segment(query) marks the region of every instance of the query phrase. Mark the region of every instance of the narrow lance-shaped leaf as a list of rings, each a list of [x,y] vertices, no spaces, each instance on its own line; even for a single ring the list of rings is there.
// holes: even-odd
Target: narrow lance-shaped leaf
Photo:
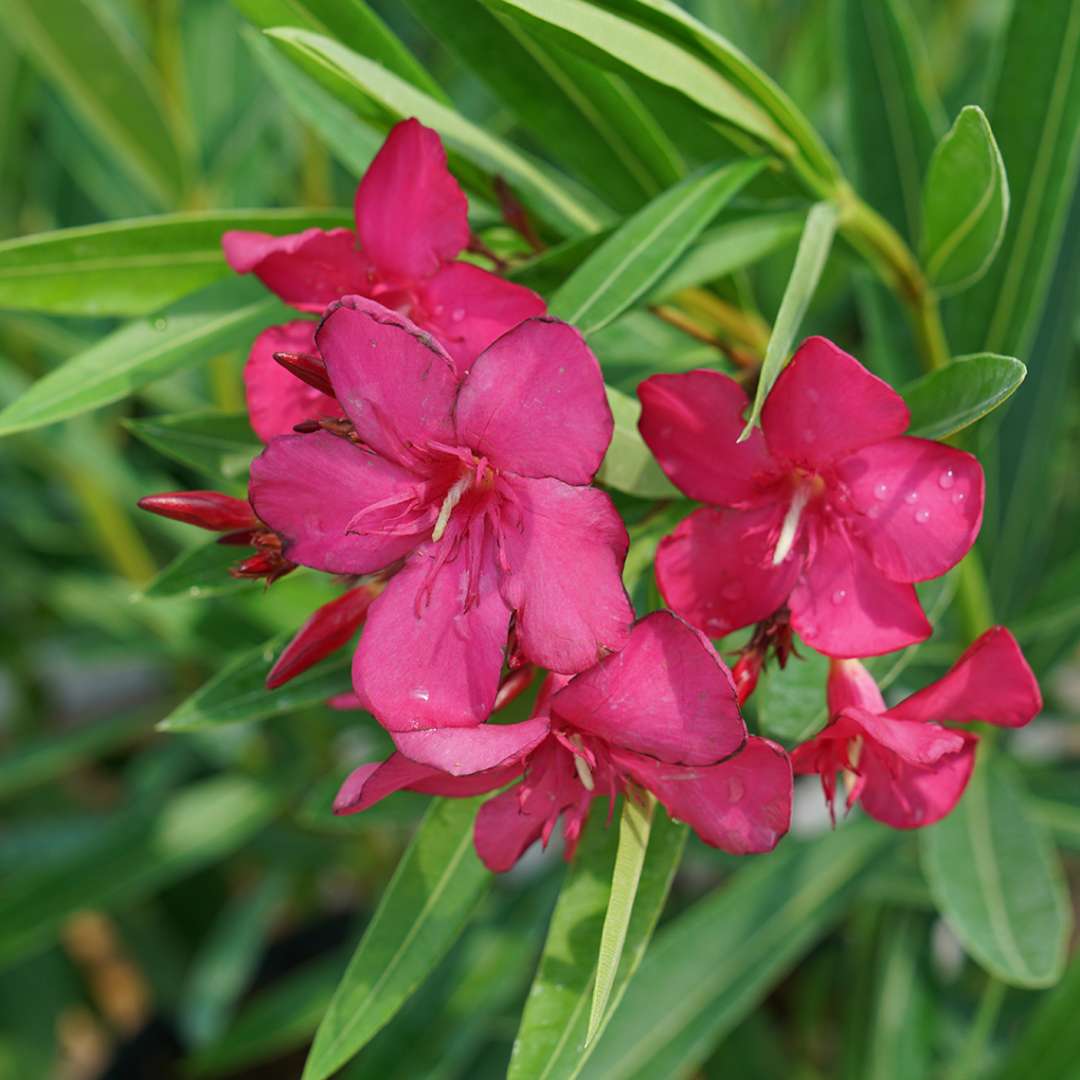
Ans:
[[[773,328],[766,351],[750,415],[739,441],[748,437],[754,426],[758,425],[766,398],[777,378],[789,360],[798,330],[816,288],[829,253],[837,225],[838,213],[834,203],[817,203],[809,212],[796,255],[794,265]]]
[[[1061,869],[1049,836],[1029,815],[1025,794],[1011,764],[985,747],[957,809],[942,821],[920,832],[922,861],[935,902],[969,954],[993,975],[1009,984],[1033,988],[1051,985],[1059,978],[1065,962],[1071,917]]]
[[[1019,387],[1027,374],[1025,365],[1015,358],[990,354],[980,354],[972,356],[955,358],[947,367],[929,373],[902,389],[902,393],[911,413],[910,435],[939,440],[960,431],[981,419],[1006,401]]]
[[[29,390],[0,413],[0,436],[52,423],[116,402],[148,383],[185,366],[200,363],[225,350],[247,346],[260,330],[271,324],[289,318],[289,310],[257,282],[238,278],[217,283],[149,318],[137,320],[109,334],[85,352],[77,355],[32,385]]]
[[[938,146],[930,162],[923,195],[922,258],[928,279],[941,291],[958,292],[973,284],[987,271],[1003,240],[1009,213],[1009,190],[1004,163],[985,115],[977,106],[967,106]]]
[[[325,1080],[345,1064],[386,1024],[457,939],[492,878],[476,856],[473,844],[473,822],[481,799],[435,800],[397,869],[320,1024],[303,1072],[303,1080]]]
[[[628,220],[581,265],[550,300],[550,313],[573,324],[585,335],[598,331],[624,311],[667,271],[726,203],[763,168],[764,161],[753,160],[713,169],[685,180],[659,196]]]
[[[231,413],[214,410],[201,410],[193,412],[123,420],[124,427],[151,448],[181,464],[195,469],[216,480],[245,480],[251,460],[262,447],[251,428],[247,414],[242,412]]]
[[[645,498],[658,498],[679,497],[679,493],[663,473],[638,431],[638,421],[641,411],[641,402],[608,385],[606,389],[607,399],[613,414],[615,424],[611,443],[596,477],[597,482],[623,492]]]
[[[144,588],[142,596],[148,599],[168,598],[182,595],[192,598],[209,598],[236,591],[250,590],[258,584],[252,579],[235,578],[229,574],[230,569],[251,553],[249,548],[219,544],[215,538],[207,542],[182,552],[159,572]]]

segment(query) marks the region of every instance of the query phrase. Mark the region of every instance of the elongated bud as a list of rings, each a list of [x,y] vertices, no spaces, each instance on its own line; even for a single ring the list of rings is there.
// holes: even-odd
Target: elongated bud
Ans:
[[[743,705],[756,688],[763,667],[764,657],[759,651],[749,651],[742,654],[732,670],[732,674],[736,689],[739,707]]]
[[[370,606],[383,588],[382,582],[359,586],[317,609],[307,620],[281,654],[266,678],[266,684],[269,689],[277,688],[294,678],[346,644],[366,618]]]
[[[198,490],[194,491],[163,493],[144,497],[137,502],[140,508],[161,516],[213,531],[226,532],[259,528],[259,522],[248,502],[219,492]]]
[[[536,670],[532,664],[527,664],[514,671],[510,672],[500,685],[493,707],[493,711],[498,711],[505,707],[521,695],[531,684],[535,678]]]
[[[269,550],[260,550],[254,555],[230,568],[230,575],[237,578],[253,579],[264,578],[268,586],[295,569],[297,564],[291,562],[277,551]]]
[[[335,396],[324,361],[317,355],[301,353],[275,352],[272,357],[277,363],[303,382],[330,397]]]

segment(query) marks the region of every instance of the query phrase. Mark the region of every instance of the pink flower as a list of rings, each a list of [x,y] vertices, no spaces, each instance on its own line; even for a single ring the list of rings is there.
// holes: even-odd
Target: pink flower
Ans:
[[[888,652],[926,638],[931,631],[911,583],[942,575],[970,549],[981,523],[984,483],[981,467],[971,455],[936,442],[902,435],[910,416],[900,395],[823,337],[807,339],[776,382],[763,410],[762,427],[737,444],[748,399],[739,385],[724,374],[708,371],[652,376],[638,387],[643,409],[639,429],[668,477],[688,496],[705,503],[661,543],[657,557],[658,584],[667,604],[715,638],[763,619],[788,605],[794,630],[813,648],[833,656],[867,656]]]
[[[252,464],[250,495],[259,517],[283,536],[285,554],[295,562],[334,574],[365,575],[404,563],[371,607],[353,668],[356,693],[391,731],[474,725],[486,720],[495,699],[512,615],[519,655],[549,670],[573,674],[624,644],[633,616],[620,576],[628,541],[622,521],[607,495],[589,486],[611,439],[613,424],[597,362],[575,329],[549,318],[530,318],[493,343],[463,376],[439,344],[400,315],[362,297],[346,297],[331,306],[316,336],[333,387],[351,424],[336,433],[325,430],[276,438]]]
[[[549,676],[531,718],[521,723],[395,734],[399,751],[384,762],[361,766],[348,777],[335,800],[336,814],[362,811],[392,792],[403,789],[453,796],[470,796],[495,790],[520,777],[521,782],[491,799],[480,809],[474,840],[480,857],[492,871],[507,871],[538,838],[546,844],[561,816],[569,859],[596,797],[634,796],[633,784],[652,792],[672,816],[688,823],[706,843],[737,854],[770,851],[788,829],[791,806],[791,766],[783,750],[767,740],[746,735],[730,673],[705,637],[670,612],[656,612],[637,622],[623,650],[573,678]]]
[[[349,293],[367,296],[395,310],[438,338],[463,373],[475,357],[500,335],[524,319],[545,313],[545,304],[536,294],[471,264],[454,259],[470,242],[466,197],[447,168],[445,151],[437,134],[411,118],[395,126],[359,184],[355,201],[356,229],[310,229],[286,237],[238,230],[224,233],[223,245],[228,264],[239,273],[254,272],[269,289],[300,311],[320,313],[333,301]],[[335,405],[292,381],[273,362],[273,352],[313,352],[314,324],[300,320],[266,330],[254,342],[244,374],[253,428],[265,442],[311,416],[341,415]]]
[[[828,685],[829,724],[818,736],[795,750],[791,758],[797,774],[819,773],[826,798],[832,811],[838,770],[854,775],[846,806],[859,802],[870,816],[896,828],[913,828],[932,824],[947,815],[959,801],[973,769],[976,734],[941,726],[946,722],[980,722],[1009,727],[1025,726],[1041,709],[1042,701],[1037,682],[1011,633],[997,626],[977,638],[945,676],[888,710],[873,678],[857,660],[832,660]]]

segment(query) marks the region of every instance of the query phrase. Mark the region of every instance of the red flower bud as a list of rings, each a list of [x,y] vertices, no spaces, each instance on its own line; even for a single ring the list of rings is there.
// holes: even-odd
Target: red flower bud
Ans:
[[[533,682],[536,672],[535,666],[526,664],[507,675],[499,687],[492,711],[498,711],[507,706],[524,692]]]
[[[319,356],[305,353],[275,352],[272,357],[277,363],[303,382],[331,398],[335,396],[324,361]]]
[[[259,522],[248,502],[219,492],[211,491],[166,492],[144,497],[137,502],[140,508],[161,516],[213,531],[229,532],[259,527]]]
[[[742,654],[732,670],[733,678],[740,707],[745,703],[756,687],[762,670],[764,658],[760,652],[754,651],[749,651]]]

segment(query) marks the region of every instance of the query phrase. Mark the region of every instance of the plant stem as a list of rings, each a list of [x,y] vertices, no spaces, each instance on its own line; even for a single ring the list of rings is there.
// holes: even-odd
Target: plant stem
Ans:
[[[984,1056],[987,1043],[993,1031],[1005,994],[1006,984],[989,974],[964,1044],[946,1075],[946,1080],[968,1080],[978,1074],[980,1059]]]

